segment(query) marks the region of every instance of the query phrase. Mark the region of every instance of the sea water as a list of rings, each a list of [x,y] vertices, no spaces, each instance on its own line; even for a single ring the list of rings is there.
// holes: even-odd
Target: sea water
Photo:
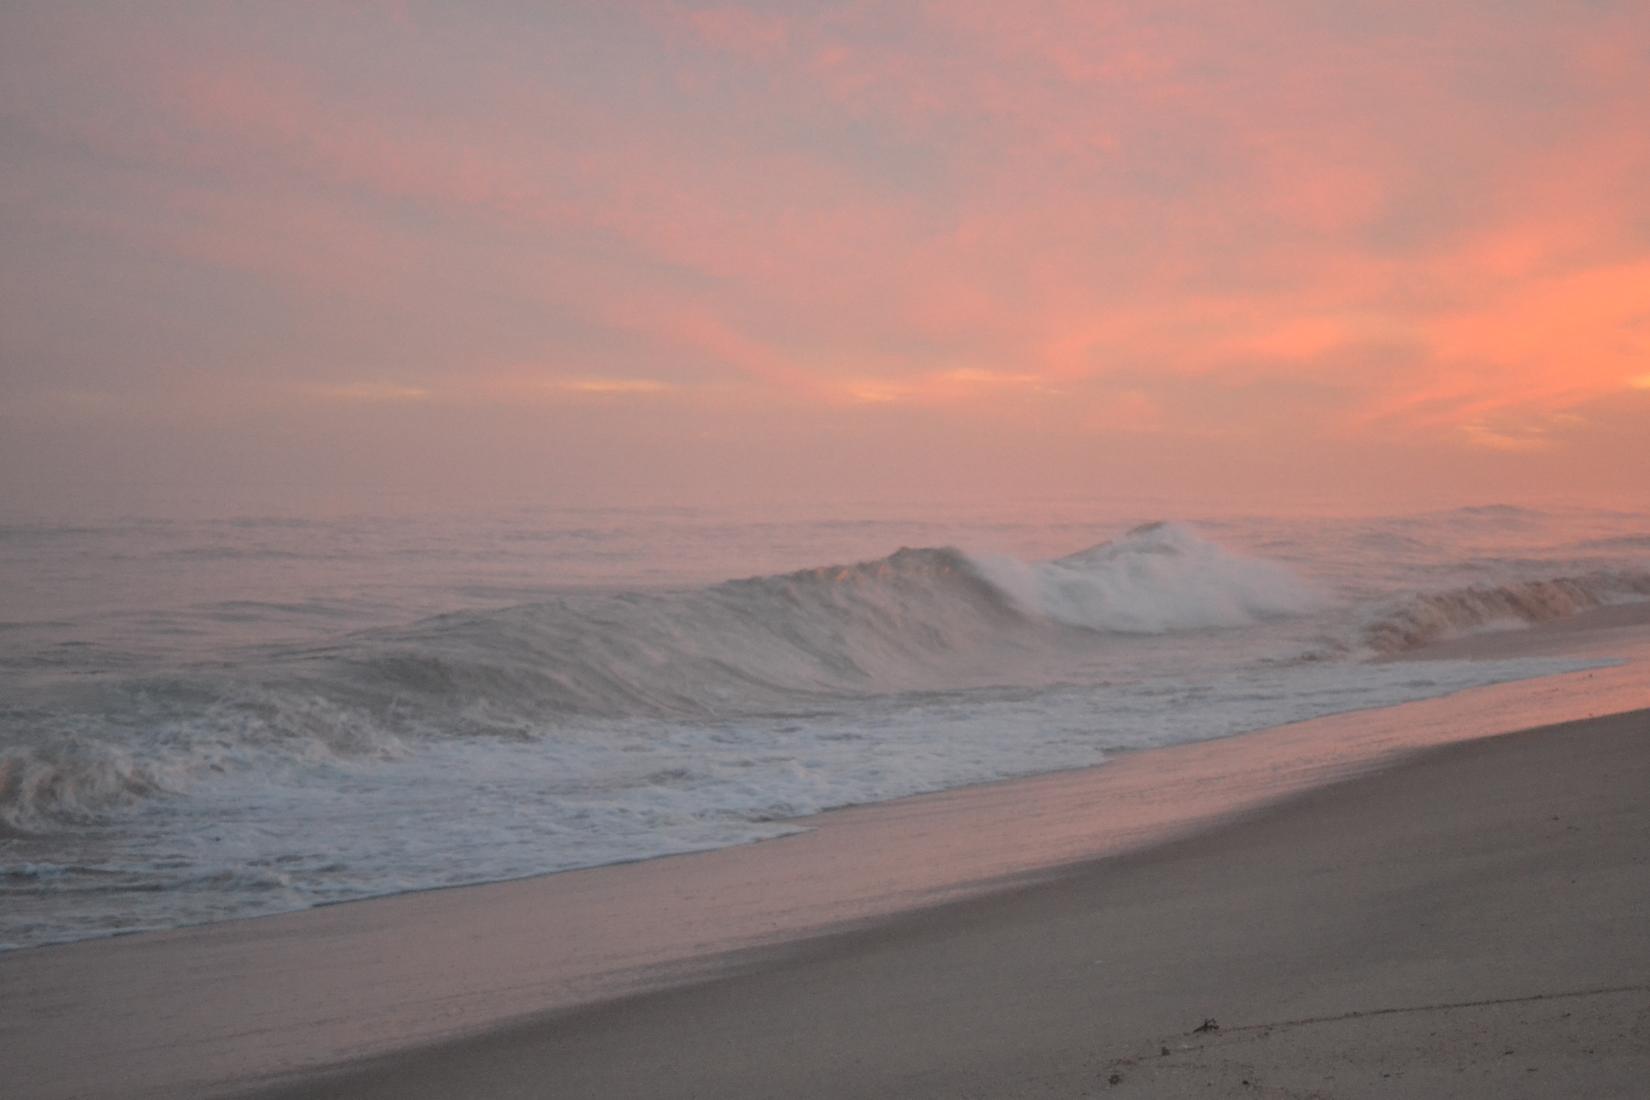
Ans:
[[[1650,514],[1492,507],[1376,517],[1150,516],[1055,501],[991,509],[929,505],[832,509],[501,509],[487,514],[45,517],[0,520],[0,945],[12,947],[266,913],[361,897],[527,875],[749,842],[796,830],[796,818],[824,809],[1035,772],[1100,764],[1119,754],[1575,668],[1564,661],[1387,660],[1462,633],[1518,628],[1612,603],[1650,598]]]

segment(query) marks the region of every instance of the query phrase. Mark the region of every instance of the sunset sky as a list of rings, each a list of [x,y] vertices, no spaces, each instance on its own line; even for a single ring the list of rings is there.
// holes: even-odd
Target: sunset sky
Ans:
[[[482,500],[523,493],[553,503],[1139,494],[1193,502],[1326,502],[1368,507],[1564,497],[1645,504],[1650,495],[1650,11],[1642,0],[1247,0],[1236,2],[483,3],[12,3],[0,15],[0,506],[145,500],[162,491],[368,507],[377,499]]]

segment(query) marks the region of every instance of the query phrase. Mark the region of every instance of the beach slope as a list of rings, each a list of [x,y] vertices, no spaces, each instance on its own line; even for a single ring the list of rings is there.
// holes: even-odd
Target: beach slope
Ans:
[[[1071,867],[1030,885],[923,910],[779,951],[717,980],[527,1021],[492,1033],[355,1064],[265,1093],[270,1097],[580,1097],[1485,1096],[1642,1096],[1650,1060],[1650,714],[1641,711],[1430,749],[1391,769],[1302,794],[1229,825],[1153,848]]]

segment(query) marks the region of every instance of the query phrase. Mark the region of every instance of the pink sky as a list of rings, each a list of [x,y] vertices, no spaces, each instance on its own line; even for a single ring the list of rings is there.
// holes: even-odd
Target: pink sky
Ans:
[[[1190,501],[1338,503],[1348,507],[1565,497],[1646,503],[1650,487],[1650,7],[1638,2],[966,2],[946,3],[174,4],[8,3],[0,17],[0,501],[36,506],[186,485],[224,499],[287,497],[369,504],[383,494],[476,499],[526,492],[551,503],[1121,494]]]

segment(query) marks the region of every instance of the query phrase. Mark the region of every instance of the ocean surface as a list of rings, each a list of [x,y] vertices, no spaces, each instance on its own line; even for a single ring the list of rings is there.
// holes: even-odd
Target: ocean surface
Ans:
[[[0,516],[0,947],[28,945],[282,911],[345,899],[539,873],[742,843],[792,832],[797,815],[975,782],[1100,763],[1122,753],[1577,668],[1561,660],[1386,660],[1460,634],[1520,628],[1608,604],[1650,598],[1650,514],[1593,510],[1540,511],[1504,506],[1358,518],[1101,514],[1080,503],[1029,503],[1014,509],[860,507],[827,518],[801,509],[502,510],[485,515],[125,517],[70,522]]]

